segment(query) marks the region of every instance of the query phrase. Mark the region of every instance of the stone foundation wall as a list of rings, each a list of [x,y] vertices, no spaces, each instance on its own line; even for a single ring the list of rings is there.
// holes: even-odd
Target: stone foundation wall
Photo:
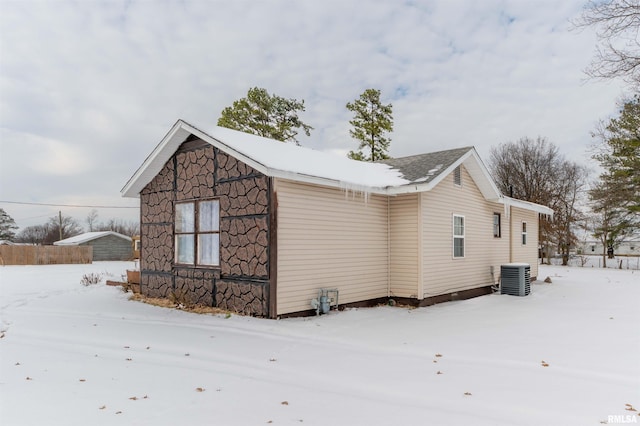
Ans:
[[[216,300],[216,304],[219,308],[244,314],[263,316],[268,316],[268,286],[261,283],[256,283],[236,281],[221,280],[217,282]]]
[[[219,271],[213,270],[206,270],[181,268],[176,270],[174,295],[177,299],[186,303],[207,306],[215,306],[213,302],[214,288],[215,283],[219,280],[220,276]]]
[[[249,315],[269,316],[270,278],[270,182],[268,177],[212,146],[193,137],[184,143],[158,174],[141,192],[141,293],[155,297],[182,297],[189,303],[218,307]],[[174,206],[177,201],[204,199],[218,198],[220,202],[220,268],[175,266],[174,261]]]

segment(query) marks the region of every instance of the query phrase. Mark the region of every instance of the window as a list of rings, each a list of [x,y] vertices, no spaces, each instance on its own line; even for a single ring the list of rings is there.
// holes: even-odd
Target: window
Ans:
[[[595,245],[591,245],[591,252],[595,252]]]
[[[219,266],[219,200],[205,200],[193,202],[177,203],[175,209],[175,260],[177,264]]]
[[[501,217],[500,213],[494,213],[493,216],[493,235],[496,239],[501,237]]]
[[[453,215],[453,258],[463,258],[465,255],[465,237],[464,220],[464,216]]]
[[[457,186],[461,186],[461,170],[460,166],[457,166],[454,170],[454,184]]]
[[[522,245],[526,245],[527,243],[527,224],[526,222],[522,222]]]

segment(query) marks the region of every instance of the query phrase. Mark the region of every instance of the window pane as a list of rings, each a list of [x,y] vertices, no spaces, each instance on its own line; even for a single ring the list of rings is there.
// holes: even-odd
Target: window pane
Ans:
[[[527,224],[528,223],[524,222],[522,224],[522,231],[523,233],[527,232]]]
[[[210,201],[204,201],[199,203],[199,232],[204,232],[219,231],[219,200],[212,200]]]
[[[205,265],[219,265],[219,234],[202,234],[198,235],[198,264]]]
[[[179,233],[186,232],[195,232],[194,225],[195,221],[194,208],[194,203],[181,203],[176,205],[175,212],[176,210],[175,221],[175,231]]]
[[[523,233],[522,236],[522,245],[526,245],[527,243],[527,234]]]
[[[180,264],[194,264],[194,236],[190,234],[184,235],[176,235],[176,262]]]
[[[454,238],[454,257],[464,257],[464,238]]]
[[[464,218],[459,216],[454,216],[454,235],[459,236],[463,236],[464,234]]]

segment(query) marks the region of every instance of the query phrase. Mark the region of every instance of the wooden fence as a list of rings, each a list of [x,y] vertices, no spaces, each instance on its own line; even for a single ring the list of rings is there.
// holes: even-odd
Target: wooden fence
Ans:
[[[32,246],[10,245],[0,245],[0,265],[35,265],[58,264],[85,264],[92,263],[93,251],[93,246]]]

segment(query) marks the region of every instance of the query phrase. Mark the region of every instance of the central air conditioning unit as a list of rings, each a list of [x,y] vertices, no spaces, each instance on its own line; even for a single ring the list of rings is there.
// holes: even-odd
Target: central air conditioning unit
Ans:
[[[505,294],[517,296],[526,296],[530,294],[530,265],[525,263],[512,263],[510,264],[501,265],[501,294]]]

